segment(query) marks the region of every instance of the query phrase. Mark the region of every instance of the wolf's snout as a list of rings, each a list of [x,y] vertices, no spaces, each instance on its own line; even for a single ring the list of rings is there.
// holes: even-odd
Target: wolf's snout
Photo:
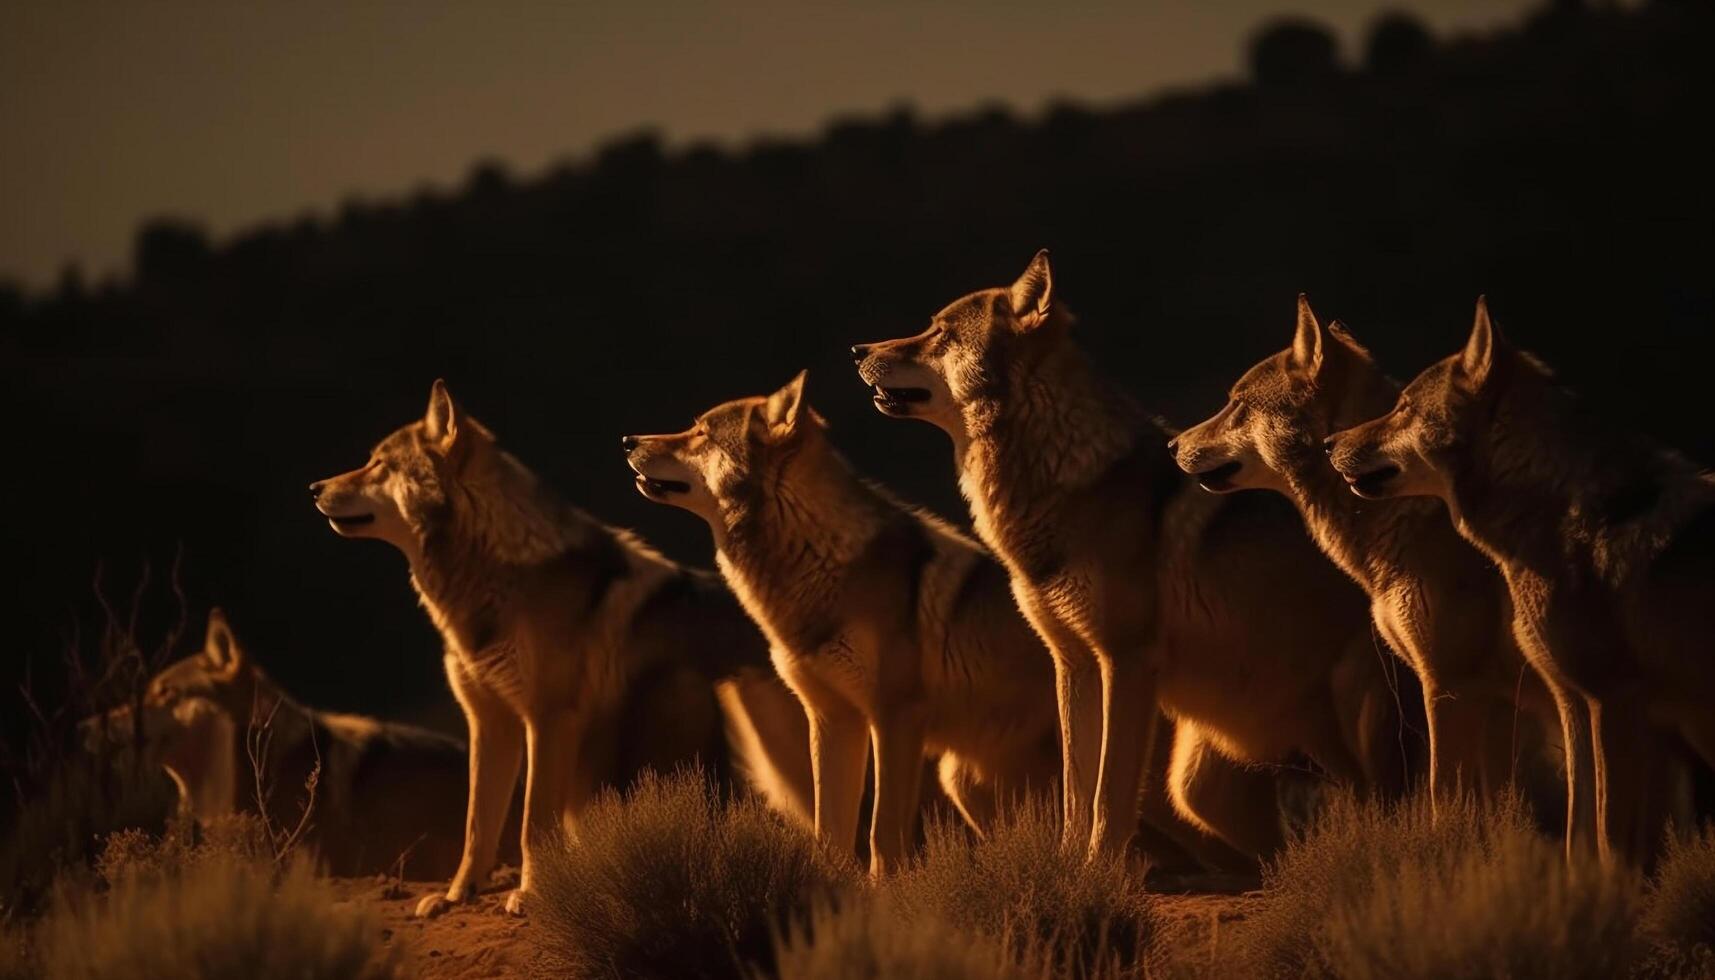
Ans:
[[[312,501],[320,501],[324,486],[322,482],[318,481],[309,485]]]
[[[869,356],[870,350],[868,345],[859,344],[851,346],[850,351],[853,361],[860,363]]]
[[[1323,453],[1331,458],[1337,447],[1338,439],[1338,435],[1329,435],[1322,440]]]
[[[623,435],[621,442],[623,451],[629,453],[635,450],[640,443],[638,437],[631,435]]]
[[[1180,435],[1176,434],[1167,440],[1166,447],[1170,452],[1177,453],[1180,439]]]

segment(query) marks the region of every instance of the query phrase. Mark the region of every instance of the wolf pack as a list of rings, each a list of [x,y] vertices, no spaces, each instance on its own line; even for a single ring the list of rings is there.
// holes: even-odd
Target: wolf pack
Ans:
[[[622,438],[638,493],[701,518],[712,534],[718,573],[685,567],[559,498],[436,380],[425,415],[383,438],[362,467],[311,485],[316,507],[341,537],[382,539],[404,553],[419,601],[443,639],[446,677],[467,721],[467,741],[299,705],[267,678],[216,609],[203,650],[153,677],[140,704],[91,721],[146,738],[194,820],[291,803],[251,791],[244,741],[265,710],[289,775],[315,764],[323,775],[317,846],[333,871],[371,874],[413,851],[416,870],[450,883],[417,906],[429,916],[471,899],[515,841],[522,869],[506,910],[528,909],[543,834],[577,835],[579,815],[604,790],[624,788],[643,771],[700,763],[724,793],[757,792],[837,854],[884,875],[911,862],[925,810],[948,805],[979,836],[1029,796],[1057,798],[1064,845],[1095,855],[1162,850],[1203,869],[1252,870],[1286,842],[1291,802],[1332,784],[1386,800],[1426,784],[1432,801],[1519,794],[1577,856],[1644,867],[1699,816],[1692,787],[1715,763],[1715,482],[1687,459],[1594,413],[1496,329],[1481,298],[1465,346],[1400,387],[1342,323],[1322,323],[1301,295],[1289,346],[1246,371],[1214,417],[1179,431],[1148,414],[1081,350],[1044,250],[1012,285],[972,292],[943,308],[920,334],[852,347],[857,374],[884,416],[925,421],[946,432],[975,538],[869,481],[842,456],[798,375],[779,390],[714,405],[684,431]]]

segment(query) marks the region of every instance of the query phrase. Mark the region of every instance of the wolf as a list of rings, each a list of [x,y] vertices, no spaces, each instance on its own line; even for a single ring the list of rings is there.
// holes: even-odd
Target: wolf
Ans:
[[[305,783],[313,768],[318,774],[304,842],[334,875],[354,876],[390,872],[441,877],[452,874],[460,857],[462,835],[457,814],[466,792],[465,747],[458,740],[418,728],[359,716],[320,711],[298,704],[272,680],[239,641],[221,609],[211,609],[202,650],[165,667],[148,681],[139,701],[84,720],[82,727],[88,746],[140,744],[147,760],[162,767],[177,789],[179,815],[205,825],[235,813],[262,814],[275,826],[295,827],[306,804]],[[253,757],[264,726],[266,754]]]
[[[563,827],[575,836],[577,815],[601,787],[624,787],[644,768],[668,769],[698,759],[724,778],[736,767],[774,802],[804,821],[811,791],[806,726],[796,700],[773,674],[764,642],[716,575],[673,564],[632,535],[600,524],[553,493],[435,381],[425,415],[382,439],[362,468],[310,485],[316,506],[338,535],[387,541],[405,554],[419,599],[445,642],[444,667],[468,724],[470,781],[462,859],[444,895],[426,896],[416,911],[431,916],[469,898],[493,868],[505,810],[523,760],[525,781],[521,879],[505,908],[521,914],[534,883],[534,837]]]
[[[775,666],[802,701],[810,720],[818,834],[841,853],[852,853],[868,753],[873,752],[875,777],[870,837],[871,873],[897,868],[907,857],[919,804],[917,773],[925,757],[936,759],[941,788],[979,835],[987,830],[999,804],[1031,790],[1050,791],[1059,773],[1058,730],[1050,657],[1014,604],[1006,572],[983,548],[927,512],[905,506],[883,488],[860,477],[835,448],[818,413],[807,405],[802,373],[773,394],[728,401],[700,415],[691,429],[676,434],[627,436],[622,443],[641,495],[700,515],[712,528],[719,569],[771,641]],[[1274,817],[1274,799],[1268,794],[1245,818],[1256,823]],[[1213,797],[1223,792],[1220,782],[1207,782],[1196,791]],[[1195,746],[1185,749],[1187,766],[1196,763]],[[1224,785],[1248,789],[1242,777]]]
[[[1451,792],[1473,790],[1485,800],[1517,785],[1521,709],[1528,713],[1522,731],[1528,740],[1558,718],[1543,682],[1527,665],[1511,634],[1511,609],[1506,584],[1490,562],[1456,533],[1440,500],[1418,496],[1368,504],[1354,497],[1326,460],[1324,442],[1331,433],[1388,411],[1400,390],[1339,321],[1324,328],[1302,294],[1291,345],[1248,369],[1232,387],[1225,407],[1209,419],[1185,429],[1170,442],[1180,467],[1214,493],[1263,488],[1285,494],[1298,507],[1315,542],[1368,594],[1374,627],[1419,676],[1428,728],[1430,761],[1428,779],[1432,802]]]
[[[1603,859],[1652,864],[1662,845],[1672,779],[1669,762],[1680,738],[1707,764],[1715,765],[1715,482],[1685,458],[1606,420],[1558,386],[1544,362],[1508,343],[1495,328],[1481,298],[1464,349],[1430,366],[1402,390],[1389,412],[1331,436],[1330,461],[1355,493],[1367,499],[1430,495],[1444,502],[1457,530],[1497,565],[1509,588],[1516,641],[1566,707],[1587,709],[1588,729],[1577,716],[1565,722],[1568,755],[1594,774],[1596,845]]]
[[[873,746],[875,768],[870,864],[875,874],[901,865],[909,851],[919,806],[917,777],[925,756],[936,757],[941,786],[970,824],[982,831],[1007,797],[1050,788],[1058,771],[1048,659],[1012,607],[1004,572],[973,543],[926,514],[905,508],[880,488],[861,479],[835,450],[818,415],[805,403],[803,373],[773,395],[728,401],[700,415],[694,428],[677,434],[627,437],[627,458],[644,497],[690,510],[708,522],[715,539],[718,568],[770,641],[775,667],[802,701],[809,719],[817,833],[844,854],[853,852],[868,753]]]
[[[976,291],[947,305],[915,336],[852,348],[859,372],[883,415],[929,421],[951,435],[958,478],[978,535],[1007,566],[1018,604],[1052,651],[1062,727],[1064,809],[1069,834],[1085,829],[1092,850],[1118,850],[1131,834],[1143,760],[1147,759],[1156,705],[1197,726],[1231,759],[1269,763],[1301,751],[1336,778],[1392,792],[1405,782],[1396,697],[1371,646],[1365,597],[1317,551],[1288,503],[1266,494],[1207,495],[1179,471],[1165,445],[1172,433],[1094,369],[1071,336],[1072,316],[1054,295],[1048,254],[1042,251],[1011,286]]]

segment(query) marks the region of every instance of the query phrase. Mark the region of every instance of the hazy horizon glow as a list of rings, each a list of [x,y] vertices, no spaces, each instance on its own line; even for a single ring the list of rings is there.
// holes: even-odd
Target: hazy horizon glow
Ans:
[[[454,188],[478,160],[499,160],[523,177],[563,159],[578,159],[610,136],[653,126],[674,146],[708,138],[739,146],[760,135],[807,136],[838,116],[873,115],[905,102],[929,120],[995,102],[1028,114],[1057,97],[1102,104],[1240,74],[1245,38],[1263,19],[1276,14],[1312,15],[1339,31],[1348,61],[1356,57],[1365,25],[1385,6],[1412,9],[1441,34],[1483,30],[1514,22],[1534,4],[1516,0],[1328,0],[1316,4],[1245,0],[1215,5],[1179,0],[1145,6],[1086,0],[1058,5],[956,0],[805,4],[784,0],[722,5],[689,2],[548,4],[519,0],[478,5],[442,0],[364,5],[317,2],[256,8],[201,2],[108,5],[81,0],[24,0],[0,7],[0,126],[8,139],[0,160],[0,277],[47,286],[68,261],[80,263],[88,280],[126,271],[135,226],[149,216],[172,215],[199,222],[220,238],[255,222],[335,211],[348,198],[394,199],[421,187]]]

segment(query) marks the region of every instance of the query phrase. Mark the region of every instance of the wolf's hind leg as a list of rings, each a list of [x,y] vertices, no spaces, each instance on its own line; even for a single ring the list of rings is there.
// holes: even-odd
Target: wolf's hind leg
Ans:
[[[998,800],[995,787],[979,778],[969,765],[951,752],[942,755],[937,766],[938,783],[968,825],[981,837],[986,837],[998,811]]]
[[[1171,759],[1166,778],[1168,795],[1176,812],[1196,829],[1238,851],[1251,865],[1246,870],[1254,870],[1256,862],[1275,853],[1284,843],[1275,776],[1264,768],[1247,766],[1222,756],[1194,724],[1181,720],[1175,725]]]
[[[445,894],[425,896],[415,911],[419,917],[438,915],[451,905],[467,901],[486,880],[494,865],[504,824],[516,784],[523,753],[523,727],[510,708],[465,675],[453,653],[444,658],[449,680],[466,717],[469,746],[468,797],[463,854],[458,868]]]

